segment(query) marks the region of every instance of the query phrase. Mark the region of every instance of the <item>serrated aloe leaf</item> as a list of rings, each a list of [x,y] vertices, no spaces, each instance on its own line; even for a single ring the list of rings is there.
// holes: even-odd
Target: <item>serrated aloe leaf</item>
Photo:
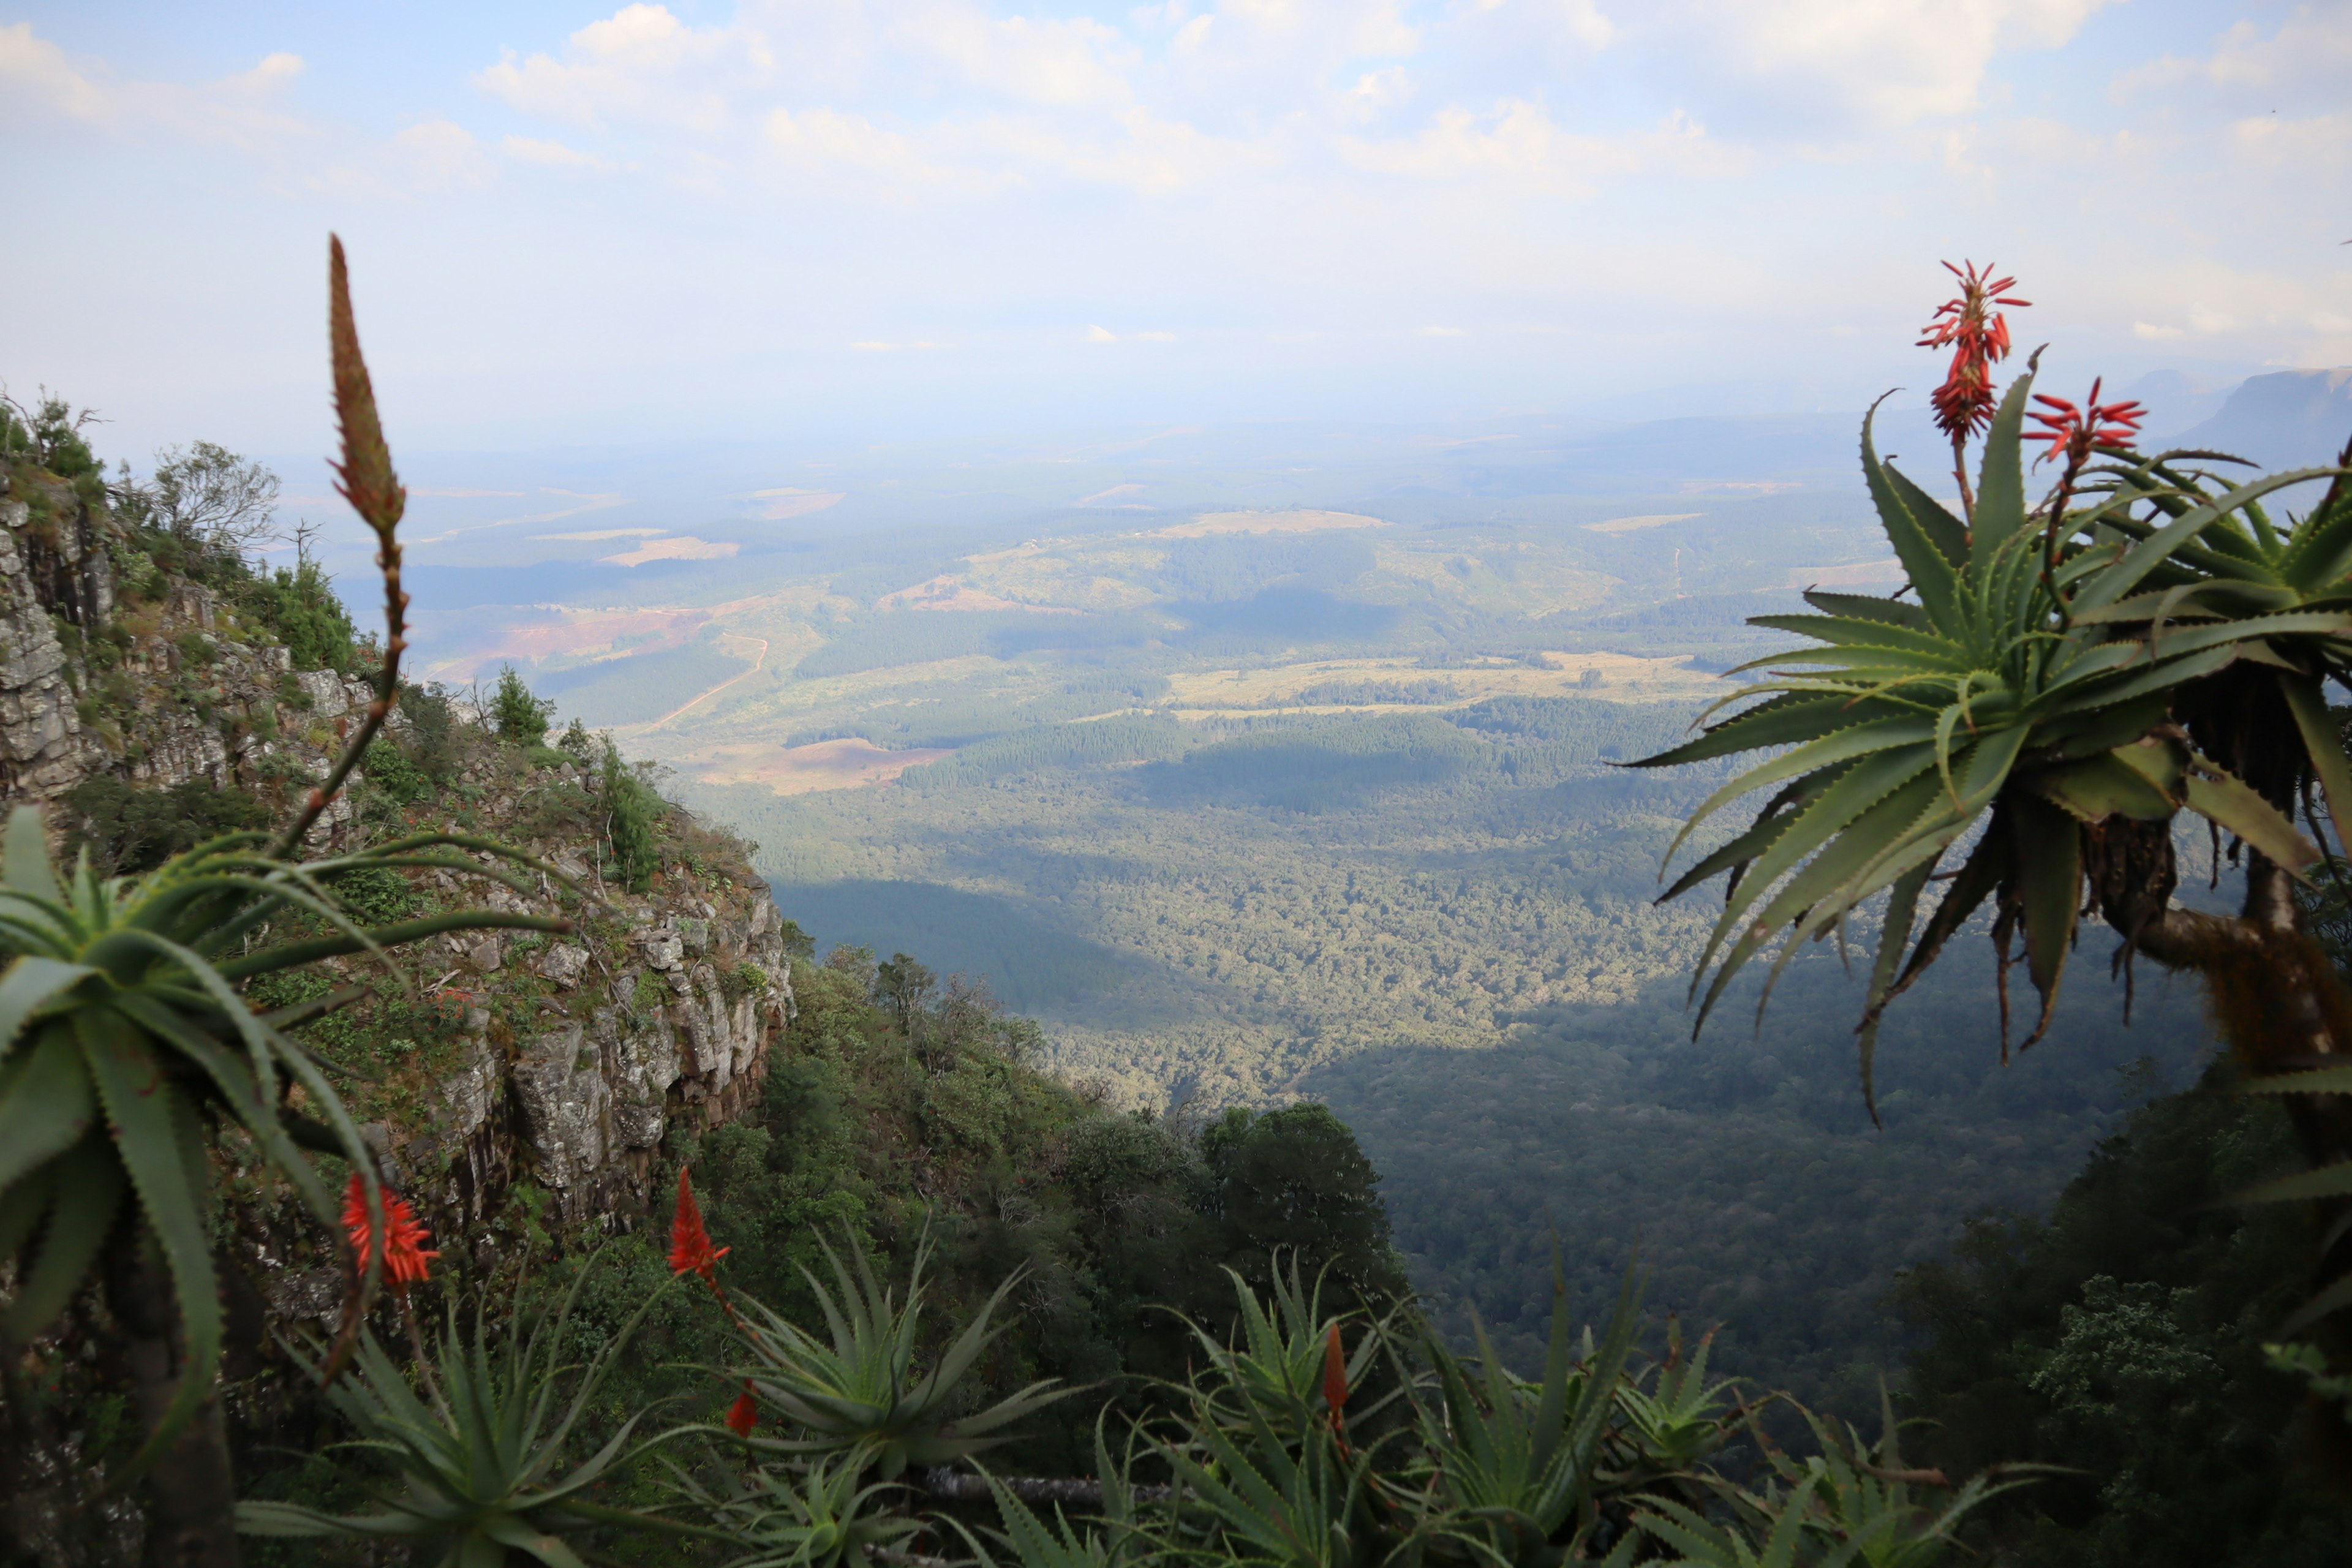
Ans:
[[[2035,374],[2030,369],[2013,380],[2000,405],[1985,441],[1973,521],[1970,561],[1980,575],[1988,571],[1996,553],[2027,525],[2021,449],[2021,425]]]
[[[1835,835],[1933,766],[1933,751],[1923,744],[1876,753],[1860,760],[1815,800],[1797,813],[1786,830],[1747,868],[1738,889],[1729,896],[1702,953],[1701,963],[1706,963],[1759,900],[1769,895],[1780,878]]]
[[[1714,793],[1688,819],[1667,850],[1669,862],[1691,832],[1720,808],[1756,790],[1821,767],[1935,739],[1935,724],[1923,717],[1906,716],[1863,721],[1795,747],[1744,773]]]
[[[1911,517],[1955,569],[1964,566],[1969,560],[1969,534],[1967,523],[1952,514],[1890,459],[1881,465],[1889,481],[1904,502]]]
[[[2231,1194],[2228,1202],[2242,1205],[2264,1204],[2352,1195],[2352,1160],[2347,1160],[2257,1184]]]
[[[1865,477],[1885,532],[1904,566],[1927,614],[1940,631],[1955,632],[1962,623],[1958,571],[1910,512],[1875,453],[1872,432],[1875,405],[1862,426],[1862,450]]]
[[[1869,619],[1832,616],[1776,615],[1750,617],[1749,625],[1811,637],[1832,646],[1827,648],[1779,653],[1750,662],[1759,664],[1802,658],[1812,660],[1861,649],[1904,655],[1918,668],[1962,673],[1972,667],[1966,651],[1938,633]]]
[[[2089,825],[2116,814],[2141,821],[2158,821],[2173,816],[2179,804],[2158,789],[2145,773],[2126,765],[2111,752],[2033,774],[2026,783],[2030,789]]]
[[[2273,474],[2233,489],[2204,505],[2198,506],[2139,541],[2111,568],[2086,581],[2076,600],[2077,610],[2096,610],[2125,597],[2181,546],[2249,502],[2284,489],[2334,475],[2333,468],[2312,468]]]
[[[2244,1081],[2239,1086],[2243,1092],[2285,1094],[2352,1094],[2352,1065],[2347,1065],[2254,1079]]]
[[[2185,779],[2184,795],[2188,807],[2209,818],[2300,879],[2321,858],[2318,849],[2294,826],[2291,821],[2243,781],[2201,760]]]
[[[1880,1025],[1915,921],[1918,900],[1937,863],[1931,858],[1899,879],[1892,889],[1874,963],[1863,1021],[1857,1031],[1860,1079],[1866,1107],[1875,1125],[1879,1121],[1874,1096],[1874,1058]]]
[[[222,1344],[222,1315],[200,1190],[190,1190],[184,1141],[196,1140],[196,1160],[203,1159],[202,1129],[134,1025],[110,1008],[94,1007],[81,1011],[74,1023],[109,1121],[118,1135],[113,1144],[137,1194],[141,1213],[163,1250],[177,1289],[184,1348],[180,1382],[171,1404],[125,1469],[127,1474],[142,1473],[210,1394]]]
[[[2014,800],[2017,890],[2024,921],[2029,973],[2042,1001],[2041,1016],[2020,1049],[2030,1048],[2046,1031],[2053,1016],[2074,935],[2083,881],[2080,851],[2080,828],[2073,816],[2040,798],[2022,795]]]
[[[1917,818],[1921,811],[1941,790],[1940,781],[1925,771],[1910,783],[1881,800],[1830,842],[1790,879],[1764,909],[1755,914],[1735,945],[1719,959],[1693,1027],[1696,1035],[1736,974],[1778,931],[1833,893],[1852,876],[1867,867],[1889,840]],[[1701,967],[1693,987],[1706,975]]]
[[[1803,696],[1775,698],[1706,729],[1697,738],[1651,756],[1627,763],[1628,767],[1671,766],[1723,756],[1748,750],[1798,743],[1814,739],[1854,720],[1843,696]]]
[[[26,1025],[41,1007],[96,972],[91,966],[33,955],[17,956],[0,979],[0,1059],[4,1059]]]
[[[39,1251],[19,1280],[16,1299],[0,1322],[0,1333],[22,1345],[54,1321],[82,1287],[114,1226],[124,1190],[121,1167],[106,1140],[91,1135],[55,1161],[47,1172],[48,1205]]]
[[[45,1026],[39,1041],[7,1068],[0,1085],[0,1190],[6,1189],[33,1170],[79,1142],[96,1121],[97,1108],[88,1077],[68,1026],[54,1024]]]
[[[1694,865],[1659,897],[1658,902],[1667,901],[1724,870],[1744,868],[1790,827],[1802,806],[1811,802],[1847,771],[1845,767],[1832,766],[1789,785],[1768,804],[1752,826]]]
[[[2328,711],[2320,681],[2282,673],[2278,679],[2281,689],[2303,742],[2307,760],[2326,798],[2340,852],[2352,857],[2352,762],[2347,759],[2336,726]]]
[[[1986,831],[1946,891],[1925,928],[1894,989],[1896,995],[1908,987],[1937,958],[1942,948],[1992,892],[2008,872],[2013,843],[2007,809],[1997,809]]]
[[[1874,621],[1923,632],[1933,632],[1933,625],[1924,611],[1915,605],[1894,599],[1846,594],[1819,589],[1808,589],[1801,595],[1811,605],[1828,615]]]

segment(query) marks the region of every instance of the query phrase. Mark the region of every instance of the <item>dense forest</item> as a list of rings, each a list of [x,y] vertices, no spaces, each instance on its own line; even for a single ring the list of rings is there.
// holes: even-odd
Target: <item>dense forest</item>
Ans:
[[[2004,1068],[1987,972],[1973,948],[1893,1012],[1884,1053],[1881,1131],[1861,1106],[1851,1029],[1859,984],[1828,951],[1801,960],[1762,1024],[1734,1005],[1692,1041],[1683,979],[1709,914],[1654,902],[1659,854],[1707,779],[1662,781],[1612,765],[1669,743],[1689,721],[1685,709],[1584,697],[1501,697],[1436,712],[1279,715],[1189,724],[1154,714],[1019,730],[908,773],[896,787],[780,798],[751,788],[688,793],[762,841],[758,860],[798,920],[826,939],[901,946],[974,976],[1044,1023],[1057,1069],[1152,1107],[1318,1098],[1346,1117],[1388,1178],[1382,1189],[1415,1280],[1458,1328],[1474,1307],[1514,1354],[1528,1355],[1549,1309],[1548,1226],[1565,1238],[1579,1311],[1601,1311],[1636,1249],[1655,1274],[1654,1305],[1726,1325],[1718,1364],[1863,1415],[1910,1337],[1880,1300],[1899,1268],[1940,1255],[1966,1215],[1985,1204],[2044,1205],[2134,1098],[2122,1072],[2146,1057],[2169,1082],[2193,1079],[2206,1037],[2192,988],[2144,975],[2127,1025],[2121,989],[2085,980],[2065,997],[2053,1037]]]

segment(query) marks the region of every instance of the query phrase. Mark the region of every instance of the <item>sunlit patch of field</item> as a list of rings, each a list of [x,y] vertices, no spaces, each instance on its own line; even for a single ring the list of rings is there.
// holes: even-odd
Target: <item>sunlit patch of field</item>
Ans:
[[[1596,605],[1622,584],[1616,577],[1569,564],[1522,542],[1472,540],[1454,548],[1437,549],[1383,543],[1375,548],[1375,574],[1363,589],[1365,598],[1379,603],[1411,602],[1405,595],[1423,595],[1501,613],[1535,616]]]
[[[943,612],[1013,611],[1044,615],[1068,615],[1083,613],[1076,607],[1012,599],[978,588],[965,576],[953,574],[939,576],[882,596],[875,604],[876,610],[906,609]]]
[[[433,617],[434,658],[415,667],[425,679],[463,681],[494,676],[502,664],[527,666],[553,660],[575,663],[662,652],[684,646],[712,625],[775,640],[775,656],[788,662],[821,638],[804,622],[822,609],[855,609],[855,604],[810,583],[779,592],[711,605],[634,607],[620,609],[550,605],[514,609],[487,607]]]
[[[894,781],[906,770],[953,755],[952,750],[935,747],[889,751],[861,738],[845,738],[784,749],[756,742],[706,747],[676,758],[675,765],[695,775],[698,782],[719,784],[756,784],[785,795],[880,784]]]
[[[1228,534],[1304,532],[1339,529],[1391,527],[1386,521],[1364,515],[1335,511],[1304,510],[1275,511],[1241,510],[1202,514],[1190,521],[1141,535],[1147,538],[1187,539]]]
[[[1686,700],[1721,696],[1726,689],[1717,675],[1689,668],[1685,656],[1649,658],[1620,654],[1547,652],[1542,668],[1501,659],[1434,669],[1407,658],[1320,660],[1262,668],[1216,670],[1172,674],[1168,707],[1185,719],[1241,715],[1275,710],[1323,712],[1442,710],[1502,696],[1547,697],[1595,696],[1619,701]],[[1418,685],[1432,681],[1448,683],[1457,694],[1452,700],[1434,703],[1300,704],[1297,696],[1312,688],[1335,683]]]

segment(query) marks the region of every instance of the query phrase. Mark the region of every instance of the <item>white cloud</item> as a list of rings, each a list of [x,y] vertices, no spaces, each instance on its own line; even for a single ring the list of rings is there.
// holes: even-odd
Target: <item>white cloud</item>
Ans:
[[[507,156],[520,162],[551,167],[601,172],[613,167],[605,160],[572,147],[559,141],[508,135],[501,142],[500,150]]]
[[[114,117],[110,96],[71,63],[62,48],[37,36],[30,22],[0,26],[0,82],[9,86],[6,97],[22,105],[34,104],[79,120],[104,124]]]
[[[1344,157],[1358,167],[1384,174],[1440,181],[1497,178],[1571,194],[1590,194],[1601,179],[1637,174],[1667,174],[1685,177],[1712,178],[1738,174],[1748,163],[1746,152],[1708,139],[1705,128],[1677,112],[1650,129],[1612,136],[1563,132],[1542,105],[1524,100],[1506,100],[1483,115],[1456,105],[1443,109],[1412,136],[1382,140],[1344,137],[1336,142]]]
[[[660,5],[633,4],[570,35],[561,59],[542,52],[520,59],[511,49],[473,79],[477,85],[516,109],[586,127],[622,120],[666,124],[703,132],[716,131],[726,120],[731,79],[757,79],[774,63],[762,40],[730,27],[690,27]]]
[[[2161,341],[2179,338],[2184,335],[2183,329],[2176,326],[2157,324],[2145,321],[2135,321],[2132,327],[2133,336],[2145,341]]]
[[[1968,112],[1979,107],[1985,79],[2000,55],[2012,50],[2057,48],[2071,40],[2093,13],[2113,0],[1690,0],[1645,16],[1646,32],[1667,30],[1728,76],[1768,85],[1781,106],[1820,115],[1842,112],[1866,123],[1895,125]]]
[[[408,127],[392,138],[392,159],[414,186],[425,190],[481,186],[495,177],[489,161],[472,134],[462,127],[447,120],[435,120]]]
[[[1118,335],[1099,325],[1089,325],[1087,331],[1087,341],[1095,343],[1112,343],[1119,341]]]
[[[119,79],[100,63],[78,64],[57,45],[38,36],[30,22],[0,26],[0,115],[8,108],[58,116],[126,135],[164,134],[208,143],[226,143],[258,152],[309,134],[309,124],[278,105],[306,67],[292,52],[272,52],[246,72],[195,84]]]

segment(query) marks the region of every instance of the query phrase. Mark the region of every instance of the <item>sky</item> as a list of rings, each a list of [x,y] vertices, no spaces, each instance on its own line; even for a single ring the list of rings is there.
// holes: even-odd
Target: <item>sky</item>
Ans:
[[[1931,386],[1935,357],[1911,343],[1948,283],[1941,260],[1996,261],[2033,303],[2015,327],[2064,388],[2173,366],[2207,380],[2352,361],[2352,5],[2121,0],[1446,0],[1434,4],[1174,0],[1138,6],[985,5],[975,0],[353,5],[0,1],[0,136],[15,199],[0,247],[0,379],[21,399],[45,384],[103,412],[102,451],[127,456],[196,437],[261,453],[325,448],[324,247],[331,229],[350,247],[359,320],[397,448],[450,452],[643,446],[696,438],[839,445],[1177,420],[1447,420],[1548,410],[1594,416],[1855,408],[1890,385]]]

